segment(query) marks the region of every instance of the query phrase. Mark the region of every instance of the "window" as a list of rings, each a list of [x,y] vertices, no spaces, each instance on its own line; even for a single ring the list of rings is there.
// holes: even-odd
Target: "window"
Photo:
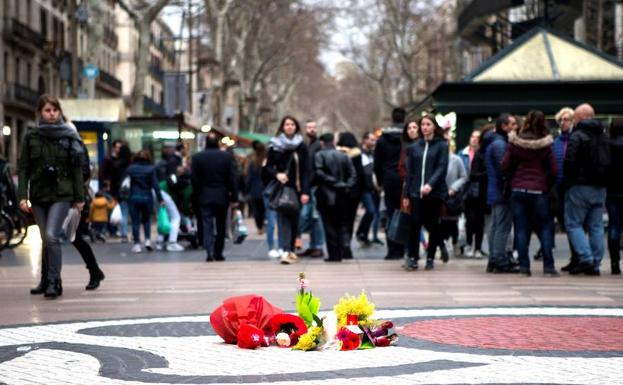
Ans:
[[[29,88],[31,88],[31,82],[32,70],[32,66],[30,62],[28,62],[26,68],[26,81],[25,85]]]
[[[48,30],[48,26],[47,13],[42,7],[40,10],[40,32],[47,41]]]
[[[15,60],[15,74],[14,81],[16,84],[20,84],[20,68],[21,64],[20,59],[16,57]]]
[[[9,78],[8,74],[9,68],[8,70],[9,64],[9,53],[5,51],[4,53],[3,60],[3,81],[6,83],[9,81],[8,76]]]
[[[32,18],[32,0],[27,0],[26,3],[26,24],[29,25],[30,25]]]

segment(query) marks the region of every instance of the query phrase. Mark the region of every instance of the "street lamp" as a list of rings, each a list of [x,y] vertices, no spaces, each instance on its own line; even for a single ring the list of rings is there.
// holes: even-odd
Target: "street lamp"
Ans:
[[[11,134],[11,127],[7,125],[5,125],[4,127],[3,125],[2,134],[5,136],[10,136]]]

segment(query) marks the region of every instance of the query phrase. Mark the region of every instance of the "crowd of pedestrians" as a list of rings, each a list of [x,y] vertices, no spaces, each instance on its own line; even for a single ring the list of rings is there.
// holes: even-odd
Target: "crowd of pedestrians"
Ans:
[[[561,269],[571,274],[599,275],[604,252],[604,208],[608,214],[607,244],[610,256],[612,274],[619,274],[620,247],[623,228],[623,172],[614,166],[623,159],[623,120],[614,118],[607,133],[590,105],[562,109],[554,116],[559,131],[553,136],[543,112],[534,110],[521,117],[502,113],[494,122],[472,132],[467,146],[456,153],[450,127],[441,127],[433,115],[425,115],[416,120],[407,120],[406,110],[399,108],[392,110],[392,125],[376,132],[365,132],[360,141],[350,132],[318,134],[315,120],[307,120],[303,128],[293,116],[285,116],[268,145],[254,141],[251,154],[244,158],[221,146],[217,133],[207,133],[205,148],[191,157],[185,144],[163,147],[161,160],[155,165],[151,153],[144,148],[133,154],[126,142],[115,140],[99,172],[101,190],[94,193],[87,187],[90,174],[87,150],[74,127],[63,115],[58,100],[44,94],[39,103],[40,126],[28,132],[18,165],[20,208],[33,213],[44,240],[41,283],[30,292],[53,298],[62,294],[61,271],[62,226],[71,206],[82,214],[74,244],[83,257],[91,276],[86,289],[95,289],[105,277],[83,235],[89,235],[93,241],[105,241],[108,235],[118,236],[135,253],[157,249],[175,252],[185,250],[177,239],[190,236],[206,250],[206,261],[221,261],[232,213],[247,203],[259,234],[266,236],[268,256],[288,265],[304,257],[324,257],[328,263],[354,258],[351,246],[353,236],[363,247],[384,246],[378,235],[382,224],[386,229],[386,259],[404,259],[404,270],[417,271],[421,254],[425,256],[425,270],[434,269],[436,257],[446,264],[452,258],[488,258],[487,273],[518,273],[531,276],[530,237],[535,232],[541,247],[533,259],[542,260],[544,276],[560,276],[553,259],[556,225],[568,234],[571,261]],[[166,231],[160,231],[152,243],[152,225],[155,211],[166,218]],[[408,235],[403,238],[392,235],[391,226]],[[308,248],[302,247],[302,237],[309,233]],[[486,233],[488,252],[482,249]],[[363,215],[355,227],[360,207]]]

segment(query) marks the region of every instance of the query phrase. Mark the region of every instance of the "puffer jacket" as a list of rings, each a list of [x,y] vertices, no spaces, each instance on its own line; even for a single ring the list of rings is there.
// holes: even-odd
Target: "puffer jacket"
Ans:
[[[501,163],[507,147],[507,135],[505,132],[501,133],[490,131],[485,134],[483,138],[483,144],[486,148],[485,153],[485,161],[487,172],[487,204],[491,205],[505,203],[506,201],[505,197],[503,197],[503,188],[505,180],[501,170]]]
[[[565,132],[561,132],[554,140],[552,148],[556,159],[557,170],[556,183],[557,186],[561,186],[563,180],[564,170],[564,162],[569,139],[570,135],[569,131]]]
[[[407,175],[406,185],[407,191],[407,195],[412,198],[420,198],[420,192],[422,187],[427,184],[433,188],[428,196],[441,199],[446,199],[448,191],[446,181],[449,158],[448,145],[444,139],[436,137],[429,141],[422,138],[418,140],[407,148],[407,157],[406,161]]]
[[[103,196],[94,198],[92,202],[90,207],[89,220],[92,222],[108,222],[109,212],[115,207],[116,203],[115,201],[110,201]]]
[[[537,138],[526,134],[521,134],[517,135],[514,131],[509,134],[509,145],[502,162],[502,170],[511,176],[511,189],[517,189],[544,192],[548,192],[553,186],[557,172],[556,160],[552,148],[553,138],[549,135],[541,138]]]

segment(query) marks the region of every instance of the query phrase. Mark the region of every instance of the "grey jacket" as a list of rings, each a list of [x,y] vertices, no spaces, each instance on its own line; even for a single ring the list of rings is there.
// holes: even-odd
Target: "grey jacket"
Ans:
[[[446,183],[449,190],[458,191],[463,187],[467,180],[467,175],[462,159],[458,155],[454,154],[450,154],[449,158],[447,175],[446,176]]]

